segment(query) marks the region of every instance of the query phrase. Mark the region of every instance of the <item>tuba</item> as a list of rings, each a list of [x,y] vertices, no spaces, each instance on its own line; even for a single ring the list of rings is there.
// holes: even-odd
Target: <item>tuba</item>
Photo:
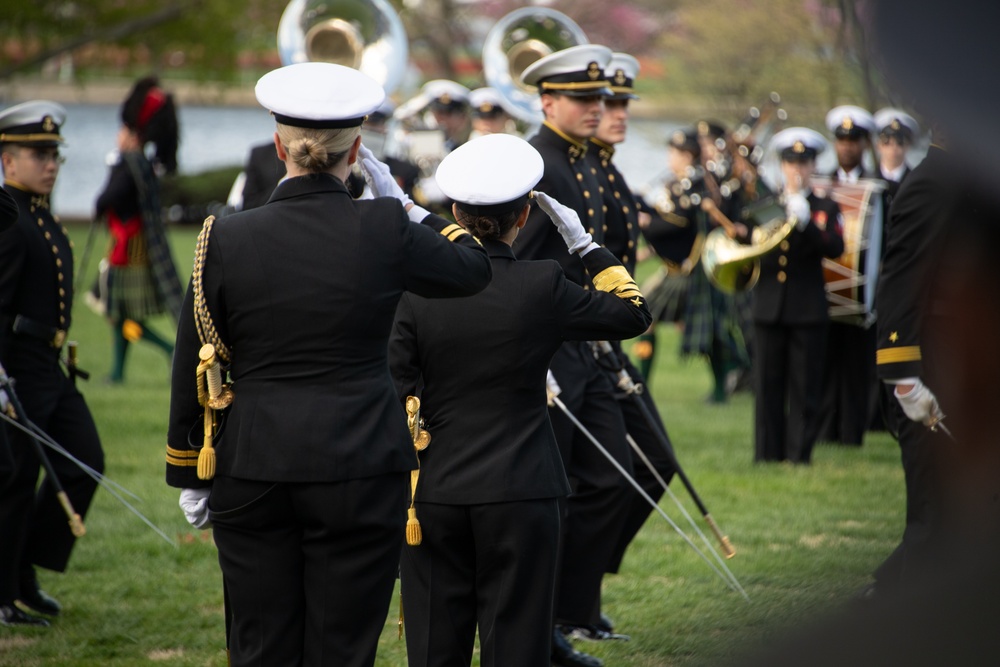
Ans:
[[[750,215],[751,222],[755,223],[749,244],[742,244],[729,236],[726,229],[720,227],[708,233],[702,250],[701,264],[711,283],[723,292],[730,293],[749,290],[756,284],[760,273],[760,258],[776,248],[789,236],[796,226],[795,219],[786,219],[784,210],[772,197],[755,205]]]
[[[284,11],[278,25],[277,40],[279,55],[283,65],[305,62],[329,62],[357,69],[370,76],[382,85],[388,95],[401,83],[408,60],[408,43],[404,27],[398,15],[387,0],[291,0]]]
[[[569,47],[589,43],[582,29],[568,17],[558,11],[543,7],[523,7],[504,16],[491,28],[484,41],[482,57],[484,76],[487,85],[497,90],[503,107],[512,117],[529,124],[538,125],[543,119],[540,100],[536,90],[519,82],[521,73],[532,63],[552,53]]]

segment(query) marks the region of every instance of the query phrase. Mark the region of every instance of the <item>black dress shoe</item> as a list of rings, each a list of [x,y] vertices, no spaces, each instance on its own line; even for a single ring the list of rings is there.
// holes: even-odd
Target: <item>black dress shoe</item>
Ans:
[[[595,625],[580,625],[578,626],[559,626],[560,631],[571,639],[575,639],[587,641],[630,641],[630,636],[611,632],[603,629]]]
[[[25,626],[46,627],[50,624],[47,620],[27,614],[13,604],[0,605],[0,626]]]
[[[596,627],[609,633],[613,632],[613,627],[614,625],[612,619],[606,615],[601,611],[598,623],[597,622]]]
[[[553,637],[551,663],[561,667],[603,667],[603,661],[598,658],[574,649],[567,639],[557,627],[553,633]]]
[[[58,615],[61,610],[61,604],[41,589],[32,569],[31,574],[25,573],[20,582],[20,594],[17,599],[22,605],[37,613],[53,616]]]

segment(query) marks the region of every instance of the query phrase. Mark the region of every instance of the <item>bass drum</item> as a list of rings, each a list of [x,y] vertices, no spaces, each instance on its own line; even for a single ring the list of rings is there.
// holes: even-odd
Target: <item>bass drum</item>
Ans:
[[[831,320],[868,328],[875,320],[874,303],[882,249],[884,211],[882,194],[886,183],[877,179],[860,179],[856,184],[836,183],[829,178],[814,176],[812,182],[814,193],[823,191],[840,206],[843,218],[843,235],[845,251],[838,259],[823,259],[824,274]]]

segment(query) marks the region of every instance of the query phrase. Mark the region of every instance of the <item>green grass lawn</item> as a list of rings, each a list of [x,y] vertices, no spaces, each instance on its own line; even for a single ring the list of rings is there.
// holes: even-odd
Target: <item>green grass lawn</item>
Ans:
[[[863,448],[817,446],[812,467],[752,464],[752,395],[740,394],[723,407],[705,404],[711,381],[706,363],[678,359],[678,331],[662,325],[652,389],[682,465],[723,531],[729,535],[738,555],[727,563],[752,599],[749,604],[730,590],[660,517],[653,515],[631,546],[620,574],[605,578],[604,610],[632,640],[626,643],[587,644],[580,647],[616,666],[688,665],[717,662],[736,656],[750,644],[767,638],[783,625],[840,604],[866,582],[872,569],[895,547],[903,527],[904,488],[897,447],[887,434],[870,434]],[[170,546],[103,491],[99,491],[86,521],[88,533],[79,542],[66,575],[39,571],[42,586],[64,604],[63,614],[47,630],[0,629],[0,666],[176,665],[225,666],[221,579],[210,532],[191,531],[177,505],[178,491],[164,484],[164,450],[168,403],[168,362],[156,348],[139,344],[131,350],[125,385],[109,386],[101,382],[109,370],[111,341],[106,323],[77,300],[72,338],[80,342],[80,365],[94,374],[83,387],[105,446],[108,476],[143,498],[136,506],[176,541]],[[396,638],[397,596],[381,637],[377,665],[405,666],[405,644]],[[190,266],[197,229],[181,229],[172,233],[176,258],[186,279]],[[671,485],[705,530],[681,483]],[[87,228],[71,228],[79,254]],[[666,498],[661,505],[676,520],[680,512]],[[152,325],[166,333],[173,325],[165,318]],[[96,271],[96,259],[90,259],[89,273]]]

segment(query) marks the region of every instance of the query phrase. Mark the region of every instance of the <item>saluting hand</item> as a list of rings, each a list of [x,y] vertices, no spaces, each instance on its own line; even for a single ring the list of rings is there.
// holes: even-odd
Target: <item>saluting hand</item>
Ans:
[[[386,164],[381,161],[365,146],[361,144],[358,155],[361,168],[365,180],[375,197],[391,197],[400,200],[405,207],[413,201],[405,194]]]
[[[550,217],[571,253],[577,252],[584,255],[598,245],[593,242],[592,235],[585,230],[576,211],[562,204],[543,192],[535,191],[534,196],[542,210]]]
[[[810,220],[810,215],[811,211],[809,203],[805,196],[798,192],[791,192],[786,197],[786,203],[785,210],[787,219],[795,218],[797,222],[797,227],[800,231],[804,229]]]

